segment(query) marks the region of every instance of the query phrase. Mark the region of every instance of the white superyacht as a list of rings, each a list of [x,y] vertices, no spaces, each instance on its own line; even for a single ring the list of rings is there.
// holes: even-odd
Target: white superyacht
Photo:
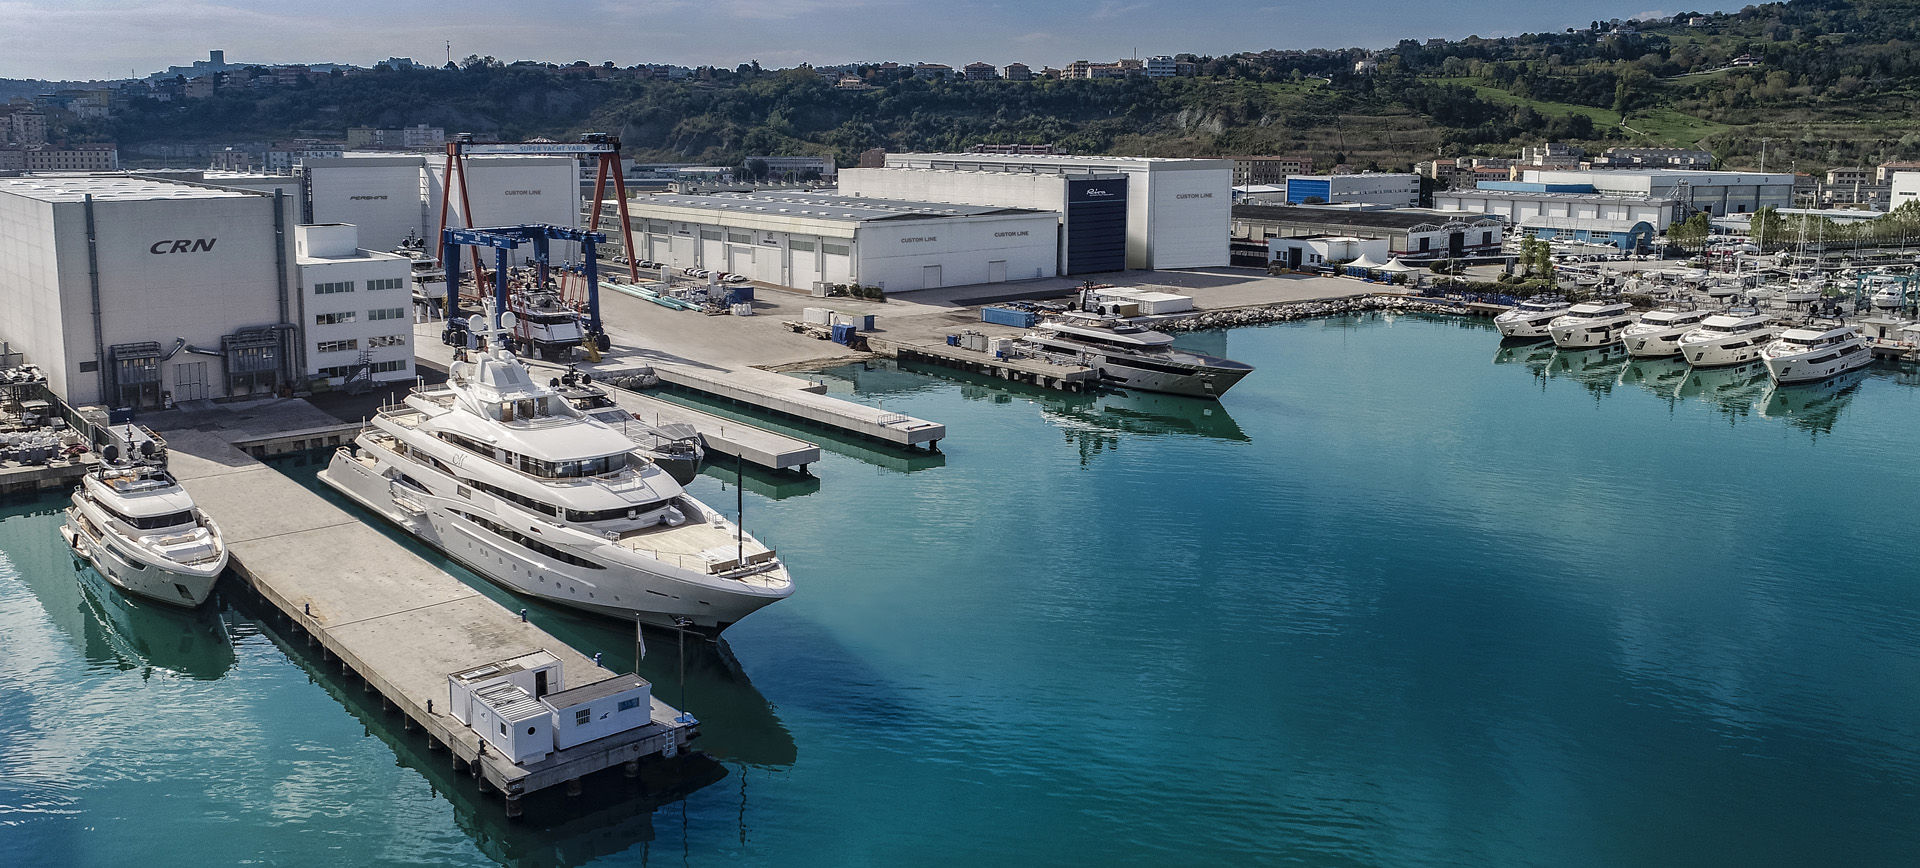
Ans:
[[[89,473],[75,491],[60,532],[77,557],[87,562],[114,586],[126,592],[163,603],[188,608],[197,607],[209,597],[229,557],[217,526],[197,509],[188,493],[162,468],[144,463],[123,466],[105,465]]]
[[[1029,345],[1052,354],[1070,356],[1095,368],[1103,381],[1116,387],[1216,399],[1254,370],[1251,365],[1177,348],[1171,335],[1147,329],[1118,318],[1075,312],[1071,312],[1037,323],[1035,331],[1022,338]]]
[[[558,391],[535,381],[509,351],[480,352],[477,362],[454,362],[445,386],[416,389],[402,405],[384,407],[351,449],[339,449],[320,479],[488,579],[511,589],[577,608],[664,627],[683,619],[710,636],[792,592],[791,578],[776,553],[691,496],[667,472],[637,453],[628,436],[578,411]]]
[[[1754,312],[1738,313],[1728,312],[1707,317],[1698,328],[1681,337],[1679,344],[1681,354],[1692,365],[1698,367],[1713,367],[1738,364],[1759,359],[1763,347],[1780,332],[1771,315]]]
[[[1503,338],[1536,340],[1549,338],[1547,326],[1553,320],[1567,313],[1572,304],[1562,299],[1537,297],[1519,302],[1515,307],[1496,316],[1493,321]]]
[[[1637,358],[1662,358],[1680,354],[1679,341],[1683,335],[1697,327],[1708,315],[1708,311],[1663,309],[1645,313],[1624,331],[1622,339],[1629,354]]]

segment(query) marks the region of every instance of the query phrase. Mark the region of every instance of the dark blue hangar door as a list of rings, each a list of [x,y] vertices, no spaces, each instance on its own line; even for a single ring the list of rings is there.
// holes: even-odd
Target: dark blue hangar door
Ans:
[[[1065,229],[1066,237],[1066,274],[1076,274],[1124,270],[1126,257],[1127,178],[1101,180],[1068,179]]]

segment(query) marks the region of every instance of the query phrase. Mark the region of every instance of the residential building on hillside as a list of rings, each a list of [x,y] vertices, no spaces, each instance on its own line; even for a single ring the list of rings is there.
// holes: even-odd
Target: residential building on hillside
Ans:
[[[1005,79],[1013,81],[1028,81],[1034,77],[1031,68],[1024,63],[1014,62],[1004,67],[1003,72]]]
[[[967,64],[963,69],[965,81],[980,81],[995,80],[999,78],[998,72],[995,66],[979,61]]]
[[[1597,156],[1589,163],[1589,168],[1660,168],[1683,169],[1711,169],[1714,159],[1711,152],[1695,149],[1665,148],[1612,147]]]
[[[1247,156],[1232,158],[1234,163],[1233,186],[1271,184],[1284,184],[1287,177],[1300,174],[1311,174],[1313,170],[1313,158],[1305,156]]]

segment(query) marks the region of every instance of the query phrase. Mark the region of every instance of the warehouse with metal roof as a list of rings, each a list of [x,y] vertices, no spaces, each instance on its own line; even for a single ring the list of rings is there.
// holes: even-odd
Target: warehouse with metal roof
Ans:
[[[630,202],[635,256],[678,268],[703,268],[740,274],[759,282],[807,289],[817,282],[878,286],[889,292],[1051,277],[1058,273],[1059,213],[1033,209],[875,199],[810,193],[769,193],[661,194],[637,197]],[[618,224],[603,217],[602,228],[618,232]]]

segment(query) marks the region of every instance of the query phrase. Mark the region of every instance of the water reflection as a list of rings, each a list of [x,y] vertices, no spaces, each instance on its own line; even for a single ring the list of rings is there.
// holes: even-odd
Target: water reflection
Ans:
[[[435,794],[453,807],[455,823],[485,855],[502,864],[521,866],[574,866],[631,850],[655,840],[654,815],[664,807],[683,802],[687,795],[724,779],[728,769],[696,750],[674,759],[647,761],[638,777],[628,779],[616,768],[583,777],[581,796],[567,796],[564,788],[547,789],[523,800],[524,816],[513,820],[506,818],[500,797],[482,790],[473,776],[455,772],[447,752],[428,749],[429,740],[420,730],[405,731],[397,712],[383,710],[378,695],[359,688],[358,683],[279,632],[274,614],[266,604],[250,598],[237,599],[232,610],[244,628],[264,636],[363,726],[363,731],[388,745],[400,765],[420,774]]]
[[[237,666],[237,656],[217,599],[191,611],[141,600],[119,591],[91,567],[73,558],[57,534],[49,532],[48,547],[61,549],[60,559],[47,558],[47,563],[68,563],[72,569],[23,569],[19,577],[55,625],[92,666],[126,671],[139,670],[144,678],[164,673],[200,680],[218,679]],[[58,515],[58,507],[29,514],[34,515]]]
[[[1780,418],[1815,435],[1830,433],[1840,411],[1848,404],[1859,387],[1869,376],[1867,369],[1859,369],[1821,382],[1770,387],[1761,406],[1761,415],[1770,418]]]
[[[1093,394],[1052,393],[1041,400],[1042,413],[1055,421],[1090,426],[1117,433],[1158,435],[1173,434],[1246,442],[1251,440],[1220,401],[1147,392],[1130,391]]]
[[[1630,358],[1624,347],[1616,346],[1586,349],[1563,349],[1556,352],[1548,365],[1547,376],[1558,379],[1567,379],[1581,384],[1597,397],[1609,394],[1619,379],[1619,373]]]
[[[1620,382],[1624,385],[1632,385],[1646,390],[1672,403],[1677,402],[1679,388],[1689,375],[1690,367],[1684,359],[1676,356],[1665,358],[1634,358],[1621,369]]]
[[[779,500],[807,495],[820,491],[821,478],[791,472],[770,470],[751,464],[740,464],[736,473],[736,463],[730,457],[720,456],[716,462],[703,463],[700,474],[730,485],[743,479],[746,490],[770,499]]]
[[[1713,368],[1692,368],[1677,394],[1683,398],[1697,398],[1713,406],[1731,419],[1743,418],[1752,414],[1755,404],[1767,387],[1768,375],[1763,362],[1755,361],[1740,364]]]

